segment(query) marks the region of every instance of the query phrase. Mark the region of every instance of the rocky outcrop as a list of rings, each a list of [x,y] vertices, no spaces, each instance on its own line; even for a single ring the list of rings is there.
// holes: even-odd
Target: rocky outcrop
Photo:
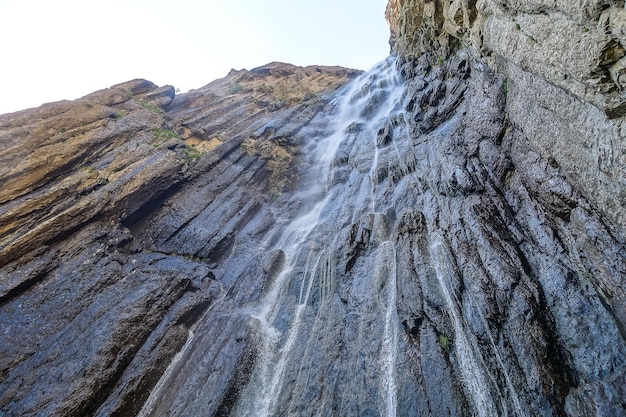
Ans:
[[[458,46],[473,46],[482,56],[494,53],[519,66],[571,92],[577,96],[596,105],[610,115],[617,116],[624,114],[624,102],[621,67],[621,61],[625,54],[624,20],[626,15],[622,1],[588,1],[580,3],[544,1],[495,1],[489,0],[475,1],[459,0],[451,1],[391,0],[385,15],[390,23],[394,48],[404,57],[413,58],[424,52],[446,55]]]
[[[242,266],[227,268],[219,262],[227,258],[240,230],[255,218],[259,232],[267,229],[275,221],[265,205],[290,185],[289,173],[296,161],[290,137],[322,107],[326,95],[358,74],[346,69],[321,67],[302,68],[276,63],[250,71],[239,71],[194,92],[176,97],[172,87],[159,87],[145,80],[136,80],[94,93],[76,101],[53,103],[36,109],[0,116],[0,315],[3,330],[0,336],[0,415],[135,415],[175,354],[182,348],[199,317],[228,291],[224,275],[235,274]],[[268,150],[252,144],[269,134],[268,122],[275,119],[289,120],[290,130]],[[150,214],[166,201],[167,209],[158,215],[158,226],[152,229]],[[249,282],[239,296],[255,297],[254,284]],[[243,266],[257,255],[247,252]]]
[[[464,401],[468,401],[473,415],[620,415],[623,402],[624,326],[624,239],[619,227],[602,217],[602,208],[586,199],[569,179],[569,173],[550,157],[543,157],[527,134],[528,128],[519,119],[522,109],[512,107],[512,88],[522,89],[521,85],[505,88],[507,77],[493,72],[462,50],[440,66],[431,67],[427,75],[410,82],[414,136],[420,137],[415,154],[427,156],[416,166],[424,197],[417,213],[412,208],[402,215],[401,248],[407,247],[400,259],[411,272],[400,280],[398,315],[410,337],[410,357],[417,357],[424,370],[417,378],[436,378],[425,384],[424,395],[428,404],[451,410],[450,415],[466,415]],[[450,373],[430,359],[432,338],[445,350],[441,335],[470,346],[476,342],[479,348],[449,348]],[[442,398],[438,387],[450,380],[463,394],[459,403],[454,388]],[[486,392],[474,391],[473,384],[488,388]],[[426,330],[430,319],[434,326],[434,335]],[[437,306],[448,312],[441,318]]]
[[[502,349],[487,362],[502,364],[502,383],[509,391],[508,405],[522,404],[522,410],[487,410],[487,415],[520,414],[589,416],[622,415],[625,402],[623,378],[609,370],[592,369],[582,359],[605,343],[609,352],[624,341],[624,263],[623,245],[625,188],[624,177],[624,107],[626,97],[619,73],[626,43],[621,22],[625,3],[606,1],[570,2],[534,1],[390,1],[386,13],[392,32],[392,46],[401,58],[401,66],[418,96],[410,102],[417,136],[445,124],[439,101],[449,102],[460,89],[451,80],[468,77],[468,89],[460,93],[484,113],[474,118],[467,109],[462,113],[468,130],[458,136],[445,134],[455,144],[447,147],[452,155],[465,148],[482,162],[477,165],[462,157],[450,164],[457,167],[447,188],[474,192],[483,187],[466,182],[475,166],[484,167],[494,190],[502,194],[505,200],[452,215],[466,225],[465,231],[434,233],[441,236],[463,236],[476,227],[514,239],[522,239],[516,256],[495,256],[495,263],[480,261],[496,280],[484,288],[500,288],[510,273],[500,268],[519,256],[517,267],[510,263],[510,270],[535,278],[539,299],[523,301],[532,311],[547,307],[540,315],[551,318],[539,325],[545,335],[543,346],[530,355],[536,358],[551,358],[552,365],[531,372],[547,373],[533,382],[527,378],[523,390],[536,388],[552,379],[552,410],[540,405],[548,391],[546,385],[531,395],[536,400],[524,400],[519,389],[512,386],[510,366],[502,363]],[[609,314],[615,321],[613,333],[597,338],[581,329],[593,327],[602,319],[577,320],[574,313],[565,312],[573,306],[570,288],[594,288],[574,304],[581,306],[599,300],[597,314]],[[474,274],[463,249],[453,243],[450,251],[460,269],[462,294],[469,292],[467,279]],[[502,207],[515,218],[514,222],[533,236],[514,238],[518,229],[491,217],[491,207]],[[537,346],[531,341],[502,342],[511,335],[493,336],[493,325],[487,325],[490,342],[506,346]],[[595,269],[588,262],[602,252],[612,254],[603,260],[614,267]],[[591,249],[596,235],[608,238],[613,249]],[[476,295],[459,297],[459,309],[476,307]],[[420,215],[425,241],[432,240],[433,228],[427,226],[429,215]],[[478,239],[481,243],[469,252],[487,254],[494,241]],[[460,56],[469,58],[471,75],[458,67]],[[513,297],[508,308],[516,309],[514,284],[502,293]],[[424,283],[409,291],[420,299],[427,291]],[[591,223],[578,215],[595,217],[602,229],[594,231]],[[614,351],[610,363],[624,363],[623,352]],[[517,315],[499,312],[486,323]],[[533,227],[535,221],[552,230],[544,234]],[[519,335],[518,325],[504,325],[508,332]],[[464,377],[461,362],[451,378]],[[560,242],[547,251],[546,239]],[[441,67],[449,71],[445,77],[436,79]],[[491,143],[483,141],[501,127]],[[541,207],[542,214],[522,207]],[[473,143],[474,131],[483,139]],[[463,126],[451,116],[452,126]],[[526,362],[518,355],[516,367]],[[565,274],[556,271],[568,264]],[[569,326],[576,328],[576,335],[570,334]],[[445,161],[448,157],[441,155],[435,161]],[[494,230],[509,229],[504,235]],[[568,281],[578,275],[582,281]],[[428,400],[440,401],[426,393]],[[527,252],[528,247],[535,247],[533,254]],[[483,220],[468,220],[476,215]],[[490,128],[483,123],[496,123]]]
[[[626,36],[623,29],[626,12],[623,1],[586,1],[582,2],[550,1],[450,1],[390,0],[386,14],[392,30],[392,44],[401,57],[410,61],[425,53],[431,55],[430,62],[441,61],[456,50],[465,49],[506,79],[504,87],[507,93],[507,113],[541,155],[562,167],[571,182],[617,223],[626,228],[624,205],[626,199],[624,129],[625,124],[626,98],[622,77],[624,56],[626,52]]]
[[[225,78],[181,96],[140,79],[78,99],[0,117],[0,324],[0,414],[72,416],[310,416],[623,416],[626,402],[626,226],[624,214],[624,120],[621,66],[623,37],[621,1],[391,0],[387,10],[395,54],[366,74],[339,68],[298,67],[275,63],[249,71],[233,71]]]

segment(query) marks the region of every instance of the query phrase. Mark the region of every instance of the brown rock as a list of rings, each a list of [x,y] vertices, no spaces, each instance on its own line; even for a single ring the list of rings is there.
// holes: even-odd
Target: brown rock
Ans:
[[[295,132],[327,102],[317,96],[333,91],[356,75],[358,71],[319,67],[300,68],[285,64],[273,64],[250,71],[238,71],[197,91],[176,98],[172,86],[159,87],[146,80],[133,80],[94,93],[72,102],[64,101],[0,117],[0,319],[4,328],[0,335],[0,415],[136,415],[175,354],[181,349],[202,315],[221,296],[225,283],[218,282],[212,269],[230,261],[232,251],[242,250],[234,239],[245,226],[252,235],[265,233],[274,220],[264,204],[274,198],[268,193],[287,187],[284,171],[294,170],[294,146],[288,144],[291,133],[282,133],[274,144],[271,129],[260,139],[254,132],[280,115]],[[259,296],[252,276],[238,292],[239,306]],[[248,263],[236,261],[229,272],[242,275]],[[237,359],[233,349],[233,362],[224,366],[234,372]],[[250,259],[259,250],[247,242]]]

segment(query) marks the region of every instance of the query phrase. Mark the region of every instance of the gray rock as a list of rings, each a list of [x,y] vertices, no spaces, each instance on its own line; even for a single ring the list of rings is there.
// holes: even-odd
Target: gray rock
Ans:
[[[401,58],[392,57],[343,88],[336,88],[356,73],[336,68],[299,68],[275,63],[250,71],[234,71],[224,79],[180,97],[140,79],[80,99],[0,117],[0,143],[23,159],[30,152],[18,146],[20,136],[29,144],[44,141],[43,154],[12,167],[8,153],[1,153],[0,230],[0,412],[4,415],[189,416],[349,415],[368,416],[624,416],[626,360],[626,244],[624,220],[623,123],[619,86],[619,45],[622,34],[620,2],[480,1],[393,1],[388,10],[405,13],[392,24]],[[83,144],[90,150],[60,159],[64,145]],[[468,49],[454,39],[467,35]],[[599,70],[606,76],[594,85]]]

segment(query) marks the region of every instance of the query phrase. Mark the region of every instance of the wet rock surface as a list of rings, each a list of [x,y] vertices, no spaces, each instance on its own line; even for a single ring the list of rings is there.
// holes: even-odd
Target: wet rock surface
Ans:
[[[239,294],[226,304],[243,305],[258,296],[260,284],[253,284],[258,274],[248,271],[259,256],[258,240],[276,221],[267,204],[288,187],[287,177],[295,162],[293,144],[278,154],[243,146],[244,142],[258,139],[254,132],[281,116],[289,121],[291,132],[296,132],[329,100],[324,96],[357,75],[358,71],[323,67],[302,68],[277,63],[252,71],[235,72],[195,93],[175,97],[173,87],[158,87],[146,80],[136,80],[99,91],[76,101],[48,104],[36,109],[0,116],[1,165],[0,314],[2,319],[0,377],[0,413],[4,415],[136,415],[173,358],[193,336],[198,320],[232,290]],[[253,91],[266,77],[279,77],[291,95],[286,98],[271,90]],[[220,377],[225,391],[231,375],[224,371]],[[225,348],[238,361],[236,347]],[[284,134],[281,144],[289,142],[290,134]],[[208,146],[212,135],[220,138]],[[227,341],[235,331],[223,334]],[[250,89],[243,92],[240,82]],[[220,370],[226,366],[220,357]]]
[[[434,64],[448,58],[457,49],[468,49],[480,56],[480,61],[505,78],[504,89],[507,93],[507,112],[513,123],[522,130],[534,149],[545,159],[553,161],[561,167],[571,183],[590,200],[597,201],[599,208],[621,227],[625,227],[623,206],[626,200],[624,148],[626,96],[622,79],[626,49],[626,33],[623,29],[625,12],[623,1],[584,1],[580,2],[523,0],[507,1],[482,0],[478,1],[457,0],[452,1],[390,0],[385,14],[392,30],[391,43],[401,59],[412,61],[420,59]]]
[[[623,305],[626,258],[622,229],[604,217],[601,210],[583,196],[554,162],[543,159],[507,114],[508,95],[504,90],[505,77],[492,72],[465,52],[459,52],[441,66],[410,64],[401,71],[421,74],[405,84],[388,66],[367,75],[300,132],[321,132],[321,138],[341,135],[327,171],[318,171],[306,158],[300,161],[302,187],[293,196],[288,193],[275,200],[275,207],[301,207],[294,214],[279,218],[266,245],[266,257],[252,282],[262,291],[258,298],[236,308],[224,306],[228,318],[221,329],[237,329],[220,355],[209,342],[185,356],[143,415],[373,415],[541,416],[624,415],[623,375],[626,366]],[[210,391],[204,381],[223,377],[216,364],[225,364],[231,381],[222,396]],[[333,147],[322,139],[312,159],[324,159],[318,150]],[[333,126],[327,117],[342,121],[332,128],[320,131],[320,126]]]
[[[457,1],[391,1],[387,12],[399,58],[390,58],[365,75],[339,68],[297,67],[275,63],[250,71],[239,71],[183,96],[140,79],[95,93],[75,102],[63,102],[0,117],[0,324],[0,414],[72,416],[290,416],[623,416],[626,412],[626,248],[622,188],[623,115],[597,99],[622,97],[614,90],[576,90],[575,85],[588,83],[605,40],[620,40],[623,2]],[[559,30],[604,21],[610,32],[592,30],[576,48],[552,59],[549,74],[539,56],[559,46],[507,49],[531,28],[546,30],[545,18]],[[559,71],[571,72],[576,84],[550,78]],[[592,52],[582,60],[569,60],[579,47]],[[497,28],[513,15],[520,27]]]

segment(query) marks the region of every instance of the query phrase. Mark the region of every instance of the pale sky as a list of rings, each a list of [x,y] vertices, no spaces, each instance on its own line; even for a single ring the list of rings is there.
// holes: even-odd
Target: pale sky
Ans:
[[[83,0],[0,0],[0,114],[37,106],[47,102],[77,98],[97,90],[135,78],[145,78],[160,86],[170,84],[183,92],[203,86],[214,79],[224,77],[230,69],[251,69],[273,61],[287,62],[297,65],[336,65],[367,70],[389,54],[388,28],[383,15],[387,0],[112,0],[103,1]]]

